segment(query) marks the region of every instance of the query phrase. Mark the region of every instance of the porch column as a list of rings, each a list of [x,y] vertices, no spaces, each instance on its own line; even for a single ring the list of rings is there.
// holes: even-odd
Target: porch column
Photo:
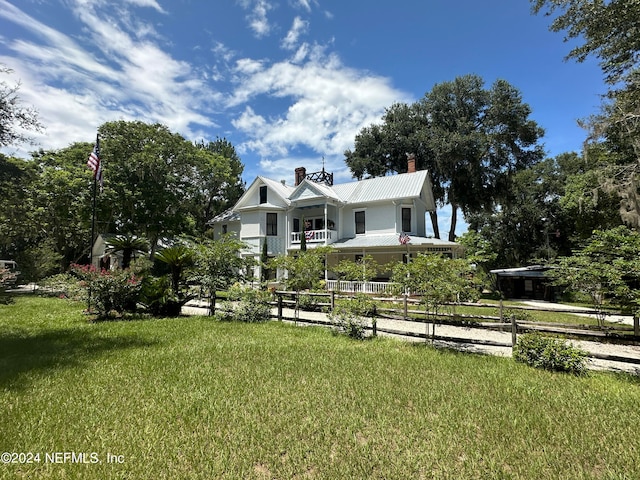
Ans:
[[[324,244],[325,246],[328,245],[328,229],[327,206],[327,202],[325,198],[324,207],[324,237],[325,235]],[[328,256],[329,255],[325,254],[325,269],[324,273],[325,285],[328,280]]]
[[[285,240],[285,250],[284,254],[286,255],[291,245],[291,214],[292,210],[293,209],[289,208],[286,210],[285,235],[286,233]]]
[[[324,231],[325,240],[324,242],[325,246],[328,245],[328,213],[327,202],[325,198],[324,207],[324,227],[325,233]]]

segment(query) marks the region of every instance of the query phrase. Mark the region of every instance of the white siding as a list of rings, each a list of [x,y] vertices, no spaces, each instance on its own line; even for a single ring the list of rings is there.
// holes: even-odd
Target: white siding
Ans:
[[[257,206],[260,205],[260,187],[267,186],[267,193],[266,204],[277,207],[286,208],[288,205],[287,200],[285,200],[292,191],[292,189],[272,180],[261,177],[257,177],[241,198],[239,200],[234,208],[237,211],[247,207]]]
[[[366,234],[375,234],[396,233],[396,228],[393,219],[394,219],[396,210],[394,205],[390,202],[386,204],[380,204],[373,206],[367,208],[366,215]]]
[[[266,223],[264,212],[256,211],[249,212],[242,212],[241,217],[242,226],[241,231],[241,237],[242,239],[254,237],[257,237],[261,235],[261,231],[264,227],[263,226],[261,230],[261,217],[262,215],[262,224]]]
[[[360,211],[365,211],[365,234],[375,235],[376,234],[395,233],[396,229],[395,223],[396,213],[396,207],[390,203],[388,204],[381,204],[357,207],[348,207],[344,208],[343,223],[343,229],[341,237],[348,238],[355,236],[355,212]]]
[[[229,222],[223,222],[217,223],[213,225],[213,239],[219,239],[223,234],[223,225],[227,225],[227,234],[234,234],[239,237],[240,233],[241,225],[239,221],[231,221]]]
[[[346,207],[343,209],[342,226],[342,231],[340,237],[343,238],[349,238],[355,236],[355,217],[354,212],[357,210],[351,207]],[[366,212],[365,214],[365,223],[366,221]]]
[[[423,209],[416,209],[418,210],[417,221],[417,235],[422,237],[426,236],[426,211]]]

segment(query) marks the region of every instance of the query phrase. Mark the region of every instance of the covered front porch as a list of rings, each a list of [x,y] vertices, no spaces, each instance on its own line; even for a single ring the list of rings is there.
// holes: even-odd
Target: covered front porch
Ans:
[[[353,287],[369,289],[372,294],[389,288],[373,284],[379,282],[384,283],[391,279],[391,267],[397,263],[406,263],[421,253],[425,254],[429,253],[442,255],[452,258],[459,258],[463,253],[463,247],[459,244],[441,239],[412,236],[407,244],[400,243],[399,235],[394,233],[381,235],[365,235],[347,239],[341,239],[332,245],[335,250],[327,256],[328,280],[337,280],[331,273],[332,268],[342,261],[347,260],[357,262],[366,256],[371,256],[380,269],[374,279],[371,286]]]
[[[339,221],[339,209],[334,205],[327,202],[320,204],[306,205],[295,209],[290,212],[288,216],[290,228],[289,229],[290,235],[289,244],[293,247],[299,247],[302,242],[303,236],[307,244],[324,245],[328,245],[336,243],[339,239],[339,233],[338,229]]]
[[[349,293],[363,293],[371,295],[389,295],[393,294],[396,286],[396,284],[389,282],[378,282],[376,281],[368,282],[348,281],[340,280],[326,280],[326,290],[329,291]]]
[[[327,245],[335,243],[338,238],[338,234],[337,230],[324,229],[320,230],[307,230],[303,232],[291,232],[291,243],[292,245],[301,243],[303,234],[307,243]]]

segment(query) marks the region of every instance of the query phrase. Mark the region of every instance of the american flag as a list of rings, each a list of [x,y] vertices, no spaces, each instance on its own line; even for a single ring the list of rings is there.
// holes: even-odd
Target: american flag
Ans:
[[[312,240],[314,237],[314,231],[312,230],[309,230],[305,231],[305,239],[308,240]]]
[[[99,154],[99,146],[100,145],[96,144],[88,158],[87,165],[93,172],[93,176],[98,182],[102,188],[103,183],[102,174],[102,169],[101,160]]]
[[[402,232],[399,237],[399,240],[400,244],[405,245],[410,242],[410,237],[406,234],[403,232]]]

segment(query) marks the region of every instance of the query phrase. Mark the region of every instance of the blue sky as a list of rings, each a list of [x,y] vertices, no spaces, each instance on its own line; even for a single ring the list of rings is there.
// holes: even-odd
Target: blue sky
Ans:
[[[575,122],[597,112],[605,86],[595,60],[579,64],[562,60],[570,48],[559,35],[548,31],[549,18],[531,15],[528,0],[401,0],[397,1],[257,0],[0,0],[0,62],[15,71],[1,79],[10,83],[21,82],[19,94],[24,103],[36,106],[46,130],[35,137],[39,148],[62,148],[76,141],[93,141],[98,125],[118,119],[160,122],[191,140],[226,138],[235,145],[245,165],[244,178],[249,184],[257,174],[292,183],[294,167],[305,166],[309,172],[322,169],[322,157],[339,182],[351,179],[343,155],[360,129],[379,120],[385,108],[396,102],[414,102],[439,83],[470,73],[481,75],[489,85],[501,77],[519,89],[533,111],[531,117],[546,129],[545,147],[549,155],[579,150],[585,135]],[[22,156],[34,147],[22,146],[4,152]],[[445,208],[440,215],[445,229],[448,214]]]

